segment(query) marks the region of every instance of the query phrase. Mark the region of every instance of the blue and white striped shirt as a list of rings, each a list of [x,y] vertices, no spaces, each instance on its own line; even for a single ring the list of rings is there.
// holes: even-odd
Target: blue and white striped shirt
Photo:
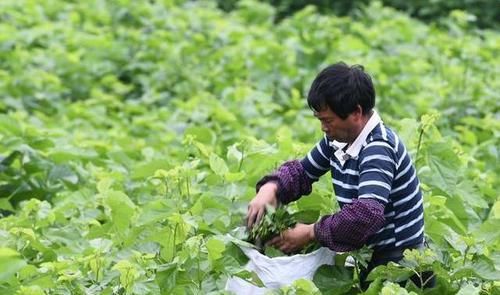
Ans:
[[[301,162],[308,177],[314,182],[327,171],[331,171],[333,185],[337,200],[341,208],[345,205],[351,203],[353,199],[373,199],[379,201],[385,206],[384,213],[386,221],[385,226],[369,238],[366,244],[377,250],[388,250],[417,244],[423,242],[424,230],[423,207],[423,200],[418,178],[409,155],[404,145],[393,131],[384,125],[375,111],[358,137],[344,152],[347,144],[334,141],[330,142],[326,136],[321,140],[315,146]]]

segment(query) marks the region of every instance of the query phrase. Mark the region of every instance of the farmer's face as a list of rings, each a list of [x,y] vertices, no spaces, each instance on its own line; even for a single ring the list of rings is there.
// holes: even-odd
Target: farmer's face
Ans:
[[[357,137],[359,128],[357,119],[358,115],[355,113],[349,115],[346,119],[342,119],[333,112],[327,107],[326,107],[320,111],[314,112],[314,116],[321,122],[321,127],[322,131],[326,134],[329,140],[336,140],[342,142],[352,143],[355,139]]]

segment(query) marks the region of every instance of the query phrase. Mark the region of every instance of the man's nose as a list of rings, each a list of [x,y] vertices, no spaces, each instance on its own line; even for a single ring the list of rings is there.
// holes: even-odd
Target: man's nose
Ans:
[[[323,123],[321,123],[321,130],[325,133],[329,132],[328,131],[328,130],[327,126]]]

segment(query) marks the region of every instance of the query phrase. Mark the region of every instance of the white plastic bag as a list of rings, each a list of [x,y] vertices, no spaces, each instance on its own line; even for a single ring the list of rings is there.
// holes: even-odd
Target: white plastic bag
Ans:
[[[263,294],[272,289],[277,289],[289,285],[298,279],[302,278],[312,280],[315,272],[320,266],[325,264],[333,266],[335,253],[326,247],[323,247],[313,252],[306,254],[300,254],[289,256],[271,258],[262,254],[255,249],[239,245],[249,259],[249,261],[245,267],[246,270],[255,272],[266,287],[258,287],[238,277],[229,278],[226,284],[225,290],[233,292],[238,295],[255,294]]]

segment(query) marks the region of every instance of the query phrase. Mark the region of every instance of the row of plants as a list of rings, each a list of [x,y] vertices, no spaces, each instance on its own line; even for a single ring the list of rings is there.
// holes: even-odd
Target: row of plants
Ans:
[[[395,8],[423,21],[439,23],[455,10],[459,10],[466,11],[469,16],[469,21],[476,27],[498,29],[500,16],[495,1],[440,0],[426,1],[379,0],[383,5]],[[263,1],[271,5],[276,8],[277,13],[276,22],[291,15],[309,5],[313,5],[317,7],[320,12],[326,14],[332,14],[344,16],[349,15],[356,17],[363,8],[373,2],[373,0],[363,0],[353,1],[339,0],[335,1],[329,0],[267,0]],[[219,7],[227,11],[233,10],[244,1],[240,0],[226,0],[224,1],[217,1]]]
[[[406,266],[389,266],[373,275],[374,283],[368,293],[391,292],[494,294],[498,291],[500,238],[497,230],[500,217],[498,152],[500,124],[495,90],[498,86],[498,33],[491,31],[469,31],[460,13],[450,17],[448,30],[425,25],[389,8],[372,4],[361,21],[320,14],[310,6],[274,25],[275,9],[265,3],[247,2],[228,14],[218,9],[215,2],[153,1],[1,1],[0,5],[0,156],[0,208],[4,217],[0,219],[0,294],[221,294],[228,276],[238,276],[259,285],[256,275],[242,269],[246,259],[228,233],[242,225],[248,202],[254,195],[256,181],[283,161],[303,156],[322,134],[303,98],[316,72],[325,65],[340,60],[363,64],[375,79],[379,109],[385,121],[400,133],[416,162],[425,194],[426,232],[431,242],[430,253],[409,253]],[[356,276],[338,264],[320,271],[314,281],[301,281],[275,292],[283,294],[356,291]],[[307,212],[311,220],[337,210],[330,183],[325,179],[316,184],[312,194],[289,206],[292,213]],[[438,275],[438,289],[426,291],[381,281],[384,277],[396,282],[410,272],[432,268]]]

